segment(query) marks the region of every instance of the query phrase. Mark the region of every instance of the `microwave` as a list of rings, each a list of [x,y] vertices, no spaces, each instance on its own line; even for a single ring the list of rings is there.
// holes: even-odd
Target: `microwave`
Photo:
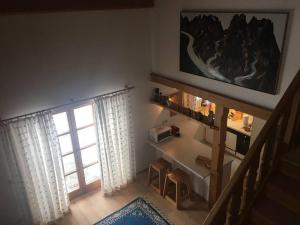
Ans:
[[[150,140],[154,141],[155,143],[159,143],[167,139],[172,135],[171,132],[171,127],[167,126],[162,126],[164,127],[151,128],[149,131],[149,136]]]

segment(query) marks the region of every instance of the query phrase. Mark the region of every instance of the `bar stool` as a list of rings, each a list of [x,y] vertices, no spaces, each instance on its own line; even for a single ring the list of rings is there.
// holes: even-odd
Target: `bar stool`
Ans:
[[[189,175],[180,169],[177,168],[166,175],[164,187],[163,196],[173,204],[175,205],[178,210],[179,208],[180,210],[182,201],[187,197],[191,200],[192,191],[191,180]],[[175,184],[175,195],[172,199],[171,194],[172,194],[170,186],[171,183]],[[186,194],[182,192],[184,191],[183,186],[185,186],[186,190]],[[181,195],[185,194],[185,196]]]
[[[163,195],[164,183],[165,177],[167,173],[168,172],[172,170],[172,164],[162,158],[160,158],[155,161],[151,163],[150,163],[149,167],[148,178],[148,186],[150,186],[154,188],[160,195]],[[157,180],[158,177],[158,182],[157,186],[155,186],[154,181]]]

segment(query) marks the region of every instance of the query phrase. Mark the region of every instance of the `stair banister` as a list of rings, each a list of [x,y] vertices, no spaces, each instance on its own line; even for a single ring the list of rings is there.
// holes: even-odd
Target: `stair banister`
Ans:
[[[242,198],[243,193],[240,191],[236,192],[236,187],[242,188],[241,184],[248,171],[255,161],[255,158],[258,164],[262,148],[264,145],[274,132],[274,129],[277,129],[278,122],[281,120],[283,115],[285,115],[284,119],[288,118],[289,114],[289,110],[292,104],[295,95],[300,86],[300,69],[290,84],[286,91],[277,105],[256,139],[245,156],[245,157],[230,181],[225,187],[224,190],[212,208],[203,224],[204,225],[218,225],[225,224],[227,208],[231,198],[231,204],[235,198],[232,198],[234,194],[239,195],[238,198]],[[236,217],[232,220],[227,218],[229,224],[234,224],[234,225],[238,224],[230,221],[236,221]],[[235,214],[231,216],[240,216]]]

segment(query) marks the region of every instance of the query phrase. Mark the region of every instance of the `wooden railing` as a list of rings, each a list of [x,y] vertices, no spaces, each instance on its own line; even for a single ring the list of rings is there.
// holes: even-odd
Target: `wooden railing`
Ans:
[[[296,134],[299,130],[300,110],[299,112],[300,96],[300,69],[297,74],[286,91],[258,136],[251,147],[234,175],[209,213],[203,225],[223,225],[221,224],[232,225],[247,224],[245,221],[254,201],[264,186],[267,179],[270,174],[278,164],[281,156],[289,149],[291,149],[297,140]]]

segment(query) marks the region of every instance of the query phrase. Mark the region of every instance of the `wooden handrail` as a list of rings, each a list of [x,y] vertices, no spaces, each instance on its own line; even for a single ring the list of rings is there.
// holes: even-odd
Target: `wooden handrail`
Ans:
[[[256,158],[257,160],[257,165],[259,162],[259,158],[262,149],[264,145],[270,137],[274,132],[272,132],[278,124],[284,114],[286,115],[293,101],[293,99],[299,89],[300,85],[300,69],[291,83],[269,118],[251,147],[229,183],[227,184],[219,198],[212,208],[203,224],[203,225],[224,224],[224,218],[221,223],[216,221],[221,217],[221,214],[227,211],[227,207],[230,200],[236,192],[236,188],[239,187],[247,172],[250,177],[250,169]],[[256,182],[256,173],[255,176],[253,182]],[[242,191],[239,197],[242,198]],[[257,170],[258,164],[256,169],[255,167],[254,170]],[[254,183],[251,188],[254,188]]]

